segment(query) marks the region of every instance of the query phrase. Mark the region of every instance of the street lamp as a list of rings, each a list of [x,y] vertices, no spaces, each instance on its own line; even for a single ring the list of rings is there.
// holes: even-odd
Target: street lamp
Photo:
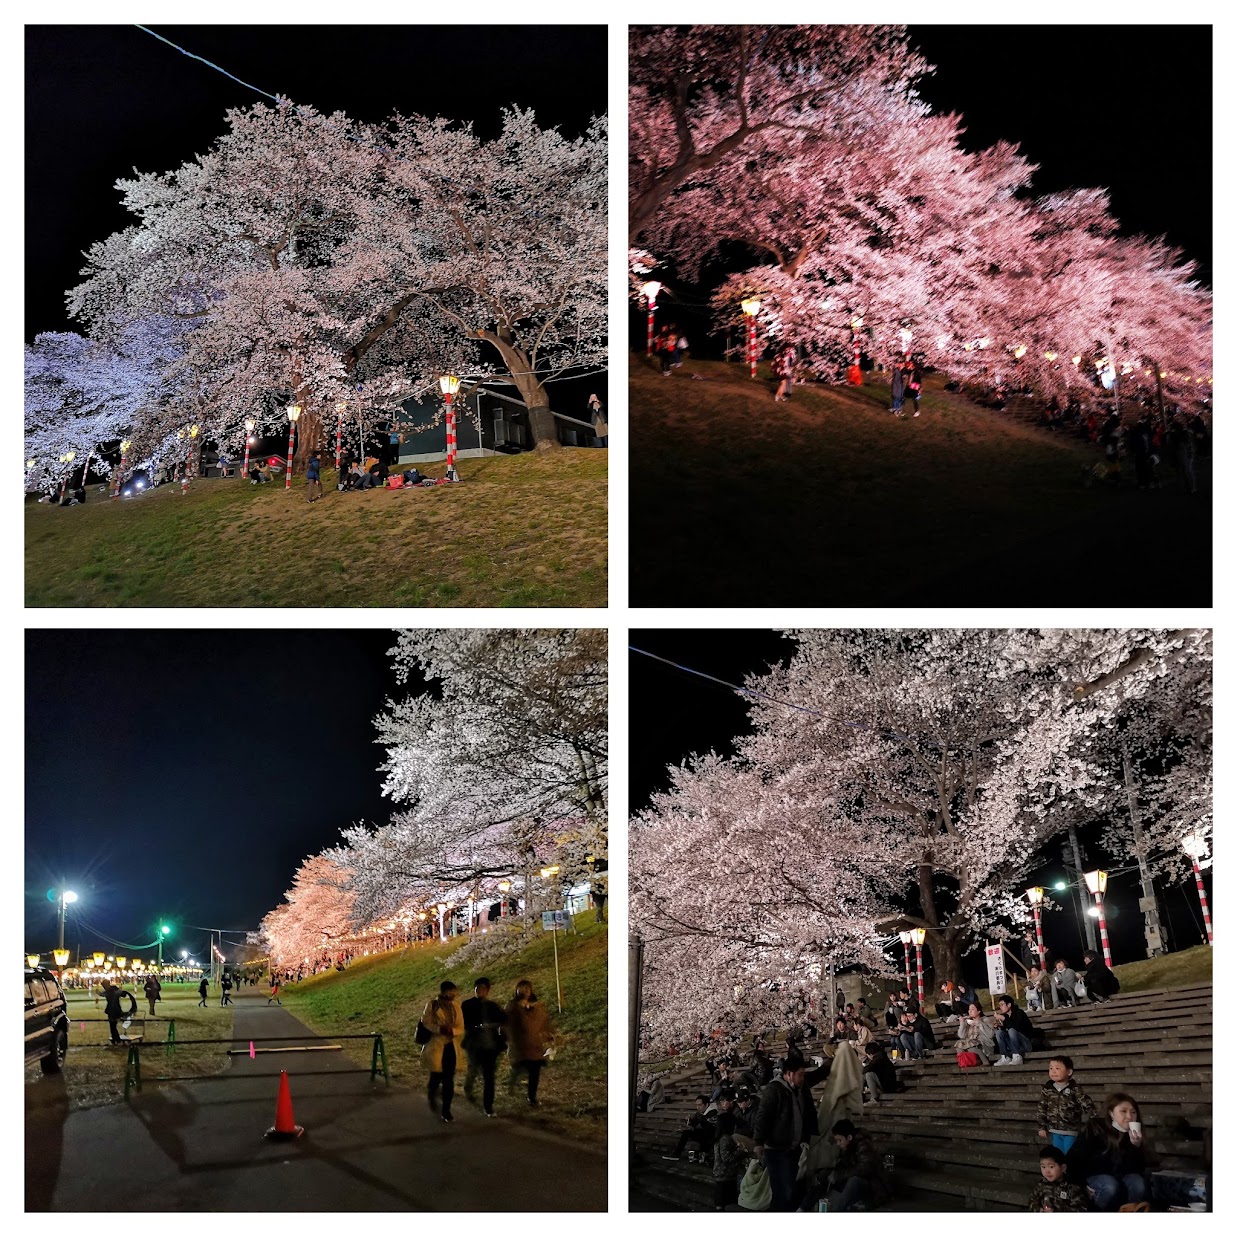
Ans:
[[[1111,967],[1112,963],[1103,904],[1103,896],[1106,890],[1107,878],[1107,872],[1100,869],[1083,874],[1089,892],[1095,896],[1097,917],[1099,922],[1102,950],[1104,957],[1105,965]]]
[[[200,426],[195,424],[188,427],[186,432],[189,438],[189,444],[182,472],[182,496],[188,491],[195,441],[200,430]],[[186,433],[178,431],[178,437],[183,438]]]
[[[926,934],[926,930],[920,926],[910,931],[910,936],[916,951],[916,966],[918,997],[921,1007],[925,1001],[922,956],[922,947]]]
[[[59,922],[59,929],[58,944],[60,948],[64,949],[65,909],[68,904],[76,903],[78,896],[74,891],[62,890],[58,898]]]
[[[500,918],[505,917],[507,900],[506,895],[510,892],[512,885],[510,880],[503,880],[498,883],[499,892],[503,895],[500,901]]]
[[[911,983],[910,968],[910,947],[912,936],[909,930],[899,931],[899,937],[904,947],[904,961],[906,984],[906,989],[909,993],[912,987]]]
[[[128,959],[124,956],[115,956],[115,963],[118,970],[123,970]]]
[[[160,971],[162,970],[162,954],[164,937],[170,935],[171,927],[165,924],[160,925],[157,937],[157,965]]]
[[[338,484],[338,475],[341,463],[342,447],[342,425],[344,414],[347,408],[347,402],[342,400],[336,402],[337,418],[337,430],[335,460],[335,465]]]
[[[38,966],[40,961],[41,955],[36,953],[26,955],[26,960],[27,964],[30,969],[36,969]]]
[[[860,333],[864,323],[862,315],[854,314],[850,321],[852,332],[852,348],[853,352],[852,363],[848,370],[847,379],[849,384],[858,386],[862,385],[862,372],[860,362],[861,351],[860,342]]]
[[[1208,946],[1213,945],[1213,932],[1208,903],[1202,878],[1199,860],[1210,852],[1207,842],[1201,833],[1194,832],[1183,838],[1181,844],[1184,851],[1191,859],[1198,894],[1202,910]]]
[[[445,401],[447,466],[446,473],[448,481],[457,481],[456,466],[457,443],[456,438],[456,420],[453,399],[458,392],[460,381],[457,375],[447,374],[439,377],[439,385]]]
[[[653,350],[655,309],[657,296],[662,286],[659,281],[651,280],[642,285],[640,291],[647,304],[647,355],[652,355]]]
[[[1045,967],[1046,953],[1042,931],[1042,908],[1045,892],[1042,887],[1036,886],[1027,889],[1026,894],[1032,906],[1039,958],[1041,970]],[[1061,882],[1057,887],[1062,887],[1065,882]]]
[[[755,379],[757,372],[757,333],[756,318],[761,307],[761,299],[754,297],[749,297],[741,300],[741,308],[748,321],[747,343],[750,377]]]
[[[106,954],[101,951],[93,952],[93,962],[96,967],[102,967],[105,961]]]
[[[68,465],[68,470],[62,484],[60,496],[62,502],[73,470],[72,466],[76,456],[75,451],[69,451],[59,457],[60,462]]]
[[[911,329],[907,327],[904,327],[899,330],[899,337],[902,345],[904,361],[909,362],[911,350],[911,344],[913,336]]]
[[[446,937],[444,919],[445,914],[448,908],[444,902],[437,905],[439,925],[439,930],[440,940],[446,941]]]
[[[127,458],[127,454],[132,444],[130,440],[125,439],[120,442],[121,457],[116,474],[116,480],[110,497],[114,500],[119,498],[123,481],[124,470]]]
[[[250,417],[245,420],[246,435],[244,459],[242,477],[247,478],[249,474],[249,467],[250,449],[255,440],[254,435],[254,431],[257,423],[255,418]]]
[[[285,485],[285,492],[291,489],[292,481],[292,466],[296,425],[302,410],[299,405],[293,404],[287,408],[287,415],[290,426]]]
[[[69,949],[60,948],[53,951],[53,955],[58,971],[63,969],[69,961],[70,953]]]

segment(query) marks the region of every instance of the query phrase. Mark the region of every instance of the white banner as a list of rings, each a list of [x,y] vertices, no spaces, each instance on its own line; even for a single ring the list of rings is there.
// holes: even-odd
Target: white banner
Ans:
[[[998,944],[989,944],[986,948],[986,958],[990,993],[994,997],[1007,991],[1007,981],[1002,946]]]

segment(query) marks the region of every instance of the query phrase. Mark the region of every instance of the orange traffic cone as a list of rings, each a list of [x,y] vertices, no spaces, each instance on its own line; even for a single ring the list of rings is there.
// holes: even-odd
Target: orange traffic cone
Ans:
[[[300,1137],[304,1132],[304,1128],[295,1124],[289,1085],[286,1071],[281,1071],[277,1100],[275,1125],[266,1132],[265,1137],[284,1140]]]

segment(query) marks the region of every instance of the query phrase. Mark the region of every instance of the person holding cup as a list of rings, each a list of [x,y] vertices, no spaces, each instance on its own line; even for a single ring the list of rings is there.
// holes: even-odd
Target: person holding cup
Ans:
[[[1139,1108],[1133,1097],[1124,1093],[1112,1093],[1104,1104],[1106,1115],[1089,1121],[1066,1158],[1071,1181],[1085,1182],[1094,1210],[1115,1212],[1124,1204],[1144,1203],[1149,1196],[1144,1138]]]

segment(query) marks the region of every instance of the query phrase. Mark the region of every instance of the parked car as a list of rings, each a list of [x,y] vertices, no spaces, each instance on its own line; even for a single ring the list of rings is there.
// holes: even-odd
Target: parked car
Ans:
[[[44,1074],[60,1073],[67,1053],[69,1024],[66,1000],[55,973],[41,968],[25,970],[25,1058],[27,1065],[37,1060]]]

